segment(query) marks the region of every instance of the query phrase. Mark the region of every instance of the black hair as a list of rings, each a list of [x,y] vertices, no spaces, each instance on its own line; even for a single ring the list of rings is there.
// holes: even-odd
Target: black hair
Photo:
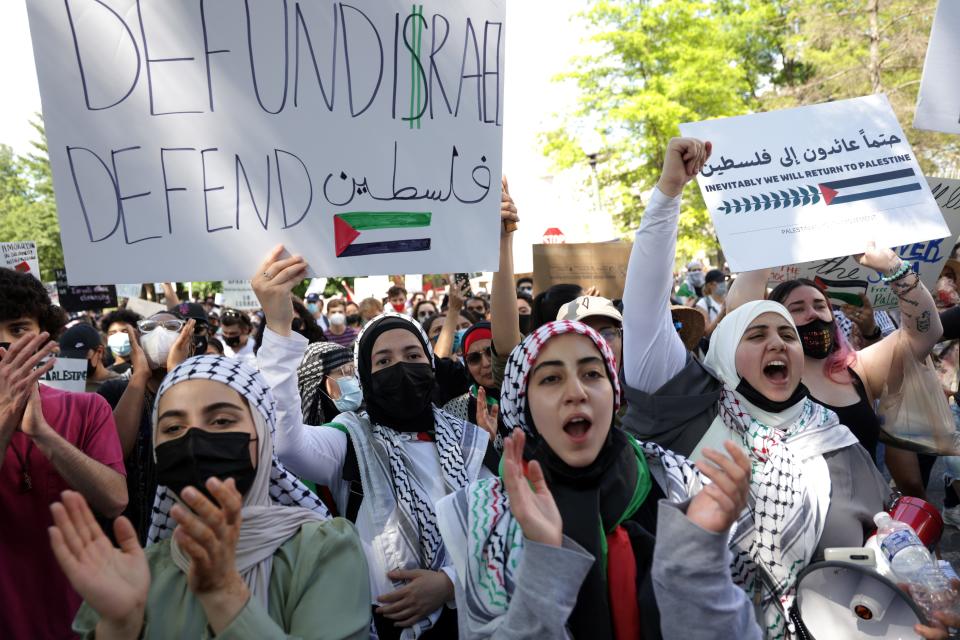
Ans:
[[[407,292],[405,288],[397,285],[394,285],[388,289],[387,293],[387,297],[390,298],[394,297],[398,295],[402,295],[406,296],[408,292]]]
[[[582,295],[582,287],[574,284],[557,284],[536,295],[533,300],[531,316],[531,332],[551,321],[555,321],[561,307]]]
[[[484,305],[484,311],[487,312],[489,311],[490,307],[489,301],[481,295],[475,295],[471,297],[466,301],[468,302],[472,300],[480,300]]]
[[[115,323],[123,323],[135,328],[138,322],[143,319],[141,315],[131,310],[125,309],[117,309],[103,316],[100,323],[100,330],[105,335],[108,331],[110,326]]]
[[[516,285],[517,287],[526,282],[530,283],[532,286],[534,282],[533,278],[526,276],[518,279],[517,278]]]
[[[247,314],[232,308],[224,308],[220,315],[220,320],[221,326],[225,327],[240,326],[248,329],[252,329],[252,322]]]
[[[35,276],[0,267],[0,321],[9,321],[24,318],[31,318],[37,322],[41,330],[50,334],[51,339],[56,339],[67,322],[67,316],[61,308],[52,303],[43,284]]]
[[[523,292],[518,291],[516,295],[518,300],[524,300],[530,305],[532,310],[533,304],[533,297],[529,293]]]
[[[805,278],[800,278],[783,282],[777,285],[771,292],[768,297],[769,300],[783,304],[793,291],[804,286],[809,286],[819,291],[823,294],[825,299],[827,297],[822,287],[815,282]]]
[[[220,355],[224,355],[224,346],[222,342],[218,338],[214,337],[208,337],[208,345],[213,347],[216,352]]]
[[[429,335],[430,330],[435,322],[444,318],[439,314],[433,314],[425,319],[422,323],[422,326],[425,332]]]
[[[294,315],[291,327],[293,331],[307,338],[309,343],[322,342],[326,341],[326,337],[313,316],[302,303],[295,300],[293,301]],[[261,346],[266,326],[266,321],[259,323],[254,334],[254,353],[258,352]]]
[[[413,317],[416,319],[418,316],[421,306],[428,304],[432,306],[436,310],[438,309],[438,305],[434,301],[425,299],[418,302],[415,306],[413,310]]]

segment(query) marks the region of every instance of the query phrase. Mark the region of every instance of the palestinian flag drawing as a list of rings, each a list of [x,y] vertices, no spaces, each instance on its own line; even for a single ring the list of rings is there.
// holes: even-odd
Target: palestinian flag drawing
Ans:
[[[828,298],[836,301],[842,304],[848,304],[854,306],[863,306],[863,302],[859,295],[866,293],[868,282],[864,280],[832,280],[823,278],[819,276],[815,276],[814,281],[821,289],[825,291]]]
[[[913,169],[902,169],[818,184],[824,200],[827,206],[878,198],[908,192],[921,190],[921,185]]]
[[[430,227],[432,216],[431,212],[350,212],[334,215],[334,232],[336,257],[341,258],[393,253],[424,251],[430,250],[432,240],[428,237],[408,237],[396,239],[398,235],[408,236],[419,235],[415,230]],[[366,242],[354,242],[362,236]]]

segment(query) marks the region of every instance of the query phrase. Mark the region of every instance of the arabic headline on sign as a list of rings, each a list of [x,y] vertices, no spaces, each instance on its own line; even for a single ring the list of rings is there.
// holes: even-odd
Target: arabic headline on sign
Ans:
[[[778,160],[779,164],[785,168],[797,167],[806,163],[822,162],[831,156],[862,150],[860,143],[854,138],[835,138],[833,146],[827,147],[806,148],[802,154],[798,154],[795,146],[786,146]],[[767,183],[801,179],[850,171],[855,171],[897,162],[905,162],[911,159],[907,153],[874,160],[864,160],[827,167],[764,177],[763,181]],[[719,162],[706,165],[701,173],[705,177],[720,176],[729,171],[771,165],[775,159],[766,149],[754,152],[754,158],[738,162],[724,155],[719,156]],[[877,149],[887,146],[892,146],[901,142],[899,136],[882,133],[871,139],[862,128],[859,132],[867,148]],[[735,182],[705,185],[705,190],[709,192],[737,186]],[[760,184],[760,179],[744,179],[744,186],[752,186]]]

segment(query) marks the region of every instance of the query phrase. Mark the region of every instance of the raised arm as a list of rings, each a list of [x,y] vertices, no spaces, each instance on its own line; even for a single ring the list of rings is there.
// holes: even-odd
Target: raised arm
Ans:
[[[297,368],[302,359],[308,343],[306,338],[292,330],[293,310],[291,299],[291,289],[302,280],[307,268],[306,262],[300,257],[280,259],[283,248],[278,246],[261,266],[251,283],[265,314],[266,326],[261,347],[258,352],[257,361],[260,371],[270,386],[277,404],[276,432],[274,436],[274,448],[278,459],[294,473],[309,480],[334,488],[342,479],[342,466],[347,452],[347,438],[343,433],[335,429],[304,425],[297,378]]]
[[[624,374],[626,383],[637,390],[652,393],[673,377],[686,365],[687,351],[675,329],[670,311],[670,296],[682,191],[686,184],[696,176],[710,155],[712,145],[693,139],[673,138],[667,147],[663,170],[657,186],[654,190],[636,235],[629,262],[624,295]]]
[[[865,376],[874,399],[881,395],[891,369],[903,370],[892,361],[898,352],[896,346],[901,333],[906,337],[911,353],[919,360],[926,359],[943,334],[943,326],[932,296],[922,283],[918,274],[889,248],[878,249],[871,242],[860,263],[871,268],[890,280],[889,285],[898,298],[902,319],[901,328],[882,340],[860,351],[857,366]]]
[[[520,333],[513,259],[513,226],[508,230],[507,222],[518,222],[517,210],[509,193],[506,177],[504,177],[501,204],[501,226],[499,270],[493,275],[491,305],[491,326],[494,347],[498,354],[509,354],[520,342],[522,338]]]
[[[725,308],[727,313],[731,312],[740,306],[752,301],[763,300],[766,296],[766,287],[769,280],[770,269],[762,269],[758,270],[739,273],[732,284],[725,300]]]
[[[463,291],[459,290],[456,283],[455,278],[451,276],[451,283],[449,289],[449,298],[448,307],[442,328],[434,349],[434,353],[437,358],[448,358],[452,356],[454,337],[459,318],[459,314],[463,307],[464,303],[464,296]],[[464,287],[469,286],[464,283]]]

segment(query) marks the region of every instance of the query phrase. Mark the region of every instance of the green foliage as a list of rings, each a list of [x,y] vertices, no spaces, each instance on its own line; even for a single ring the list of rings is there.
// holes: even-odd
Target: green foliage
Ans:
[[[34,143],[38,153],[18,157],[7,145],[0,145],[0,241],[36,241],[43,281],[54,281],[54,269],[63,268],[64,263],[50,169],[46,154],[46,146],[42,125],[34,122],[40,141]]]
[[[576,132],[597,131],[604,140],[597,168],[604,199],[622,231],[636,228],[644,208],[643,196],[655,185],[667,139],[678,134],[678,123],[812,104],[882,92],[887,94],[926,173],[950,177],[960,174],[960,143],[955,136],[919,131],[911,127],[936,0],[594,0],[582,15],[591,54],[573,60],[571,71],[558,78],[575,82],[581,91],[576,111],[562,116],[557,128],[542,135],[543,149],[559,170],[588,164]],[[678,260],[685,261],[698,250],[716,248],[713,229],[698,190],[686,189],[677,253]]]
[[[746,113],[759,107],[758,93],[766,78],[774,74],[779,42],[777,25],[782,23],[777,3],[766,0],[727,0],[705,1],[675,0],[606,0],[593,2],[581,17],[590,29],[589,47],[597,52],[574,60],[573,70],[560,78],[574,80],[580,89],[579,106],[558,128],[543,135],[544,150],[561,170],[588,162],[573,131],[598,130],[604,142],[597,169],[604,201],[610,204],[617,224],[624,232],[637,226],[645,204],[643,199],[658,179],[666,140],[679,134],[679,123]],[[698,248],[716,248],[713,229],[699,193],[694,188],[686,190],[678,254],[689,255]]]

